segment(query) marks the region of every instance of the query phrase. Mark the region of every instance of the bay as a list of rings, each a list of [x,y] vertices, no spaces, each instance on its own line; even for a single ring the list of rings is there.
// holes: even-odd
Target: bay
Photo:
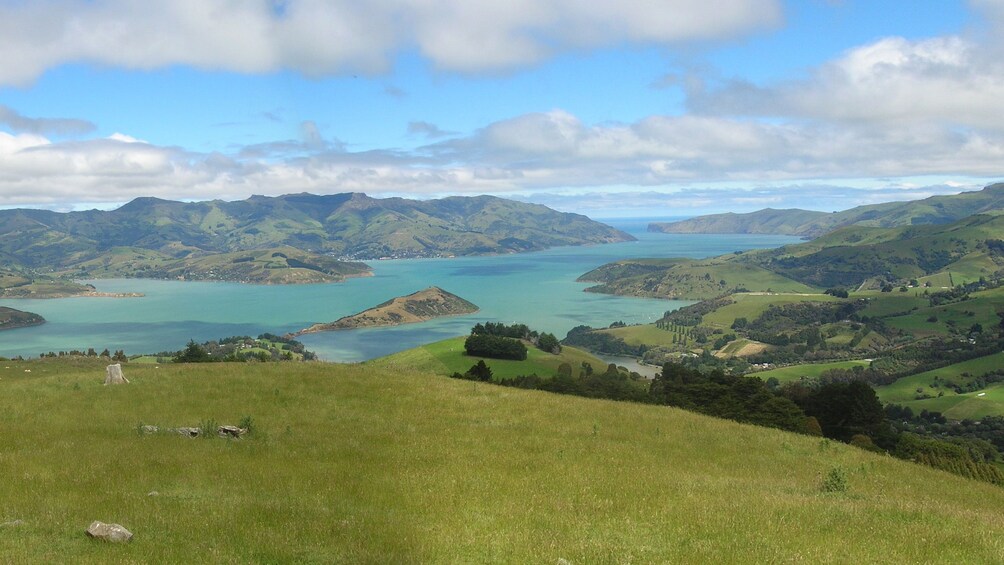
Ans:
[[[364,310],[391,298],[436,285],[477,304],[481,310],[475,314],[395,327],[336,331],[302,336],[301,341],[324,360],[348,362],[362,361],[453,336],[466,334],[474,323],[487,321],[520,322],[562,338],[575,325],[605,326],[614,321],[641,323],[654,321],[664,312],[688,303],[681,301],[619,297],[583,292],[587,284],[574,282],[579,275],[612,260],[645,257],[706,257],[737,250],[779,246],[799,240],[787,236],[658,234],[643,231],[649,220],[606,221],[640,238],[637,242],[580,247],[566,247],[531,253],[499,256],[371,261],[375,275],[333,284],[266,286],[226,283],[121,279],[88,281],[104,292],[138,292],[146,295],[139,298],[105,298],[87,297],[41,300],[0,300],[0,305],[38,313],[48,320],[44,325],[0,332],[0,356],[36,356],[47,351],[123,349],[129,354],[179,350],[191,339],[200,342],[235,335],[283,334]]]

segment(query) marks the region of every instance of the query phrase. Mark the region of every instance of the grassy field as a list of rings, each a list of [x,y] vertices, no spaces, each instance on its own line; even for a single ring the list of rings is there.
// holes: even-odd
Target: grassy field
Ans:
[[[833,362],[796,365],[752,373],[749,375],[758,377],[765,381],[770,378],[775,378],[782,383],[797,380],[804,376],[811,378],[817,377],[827,370],[836,369],[851,369],[857,366],[866,367],[870,364],[871,360],[853,360]]]
[[[10,563],[213,562],[417,563],[421,562],[590,563],[611,562],[800,563],[911,562],[991,563],[1004,561],[1004,489],[827,441],[705,417],[670,408],[574,398],[360,365],[300,364],[242,364],[125,366],[132,385],[102,387],[102,365],[62,361],[6,364],[0,378],[0,417],[3,427],[0,554]],[[246,440],[191,439],[172,434],[138,435],[138,423],[192,427],[207,419],[233,424],[246,415],[254,418],[256,432]],[[136,534],[130,545],[114,546],[88,540],[82,531],[93,519],[121,523]],[[847,492],[821,493],[821,478],[837,468],[849,479]]]
[[[673,346],[673,341],[674,333],[670,331],[659,329],[653,324],[645,324],[600,330],[600,333],[606,333],[614,336],[622,340],[627,344],[636,346],[642,344],[658,346]]]
[[[550,377],[557,373],[558,367],[563,363],[568,363],[576,372],[584,362],[590,363],[594,369],[601,371],[607,367],[607,363],[587,352],[563,345],[561,354],[555,355],[544,352],[532,346],[528,346],[528,355],[525,361],[506,360],[467,356],[465,352],[464,343],[466,336],[436,342],[367,362],[364,365],[379,368],[386,368],[402,371],[420,371],[438,375],[450,375],[456,372],[465,373],[479,360],[483,359],[497,378],[508,378],[535,373],[543,377]]]
[[[902,378],[889,385],[877,387],[876,391],[881,401],[900,404],[911,407],[916,413],[924,409],[941,412],[949,419],[977,418],[989,415],[1004,415],[1004,386],[1000,383],[993,384],[983,390],[962,394],[955,393],[952,389],[942,386],[936,387],[932,386],[936,377],[942,380],[964,385],[969,379],[961,375],[968,372],[973,378],[1004,367],[1004,353],[998,353]],[[934,398],[917,399],[918,395],[926,395]]]
[[[703,321],[704,325],[721,329],[729,329],[736,318],[744,317],[751,321],[767,310],[770,305],[778,305],[800,302],[811,301],[820,302],[838,300],[830,295],[820,294],[754,294],[740,293],[732,296],[734,303],[718,309],[704,316]]]
[[[907,315],[890,317],[885,320],[889,326],[907,331],[921,336],[939,334],[943,335],[949,333],[952,325],[961,330],[968,329],[975,323],[980,323],[985,329],[1000,323],[1000,318],[996,313],[1004,298],[1004,286],[991,290],[972,293],[969,300],[932,307],[927,305]]]

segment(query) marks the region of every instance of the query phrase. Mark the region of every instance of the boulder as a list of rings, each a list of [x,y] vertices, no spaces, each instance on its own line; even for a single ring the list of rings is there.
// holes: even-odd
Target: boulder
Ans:
[[[128,542],[132,539],[133,535],[129,530],[118,524],[108,524],[98,521],[93,521],[85,532],[88,537],[114,543],[123,543]]]
[[[239,438],[246,433],[248,433],[246,429],[235,426],[229,425],[223,425],[218,428],[218,436],[223,437]]]
[[[129,382],[122,373],[121,364],[114,364],[106,366],[106,377],[103,385],[116,384],[125,384]]]
[[[201,429],[197,427],[180,427],[175,429],[179,434],[184,435],[190,437],[198,437],[201,433]]]

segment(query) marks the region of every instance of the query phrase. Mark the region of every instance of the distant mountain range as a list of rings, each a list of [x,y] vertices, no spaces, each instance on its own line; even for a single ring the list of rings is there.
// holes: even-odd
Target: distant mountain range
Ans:
[[[979,191],[966,192],[955,195],[937,196],[915,201],[886,203],[862,206],[839,212],[829,213],[796,209],[767,209],[745,214],[726,213],[702,216],[676,222],[649,224],[649,231],[669,233],[702,233],[772,234],[817,237],[841,227],[851,226],[878,227],[895,227],[925,224],[947,224],[975,214],[1004,214],[1004,183],[990,185]]]
[[[32,281],[42,274],[79,278],[98,277],[129,277],[228,280],[263,283],[322,282],[367,273],[368,267],[353,260],[509,253],[539,250],[554,246],[605,243],[634,240],[632,236],[578,214],[561,213],[545,207],[486,196],[420,201],[398,198],[376,199],[357,193],[327,195],[298,194],[275,197],[254,196],[244,201],[175,202],[153,198],[139,198],[115,210],[61,213],[44,210],[21,209],[0,211],[0,274]]]

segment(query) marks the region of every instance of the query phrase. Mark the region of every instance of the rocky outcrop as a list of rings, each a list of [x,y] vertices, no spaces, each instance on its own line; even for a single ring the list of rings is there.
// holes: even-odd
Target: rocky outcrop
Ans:
[[[112,523],[111,524],[95,521],[90,524],[85,533],[88,537],[113,543],[124,543],[128,542],[132,539],[133,535],[130,531],[121,525]]]

